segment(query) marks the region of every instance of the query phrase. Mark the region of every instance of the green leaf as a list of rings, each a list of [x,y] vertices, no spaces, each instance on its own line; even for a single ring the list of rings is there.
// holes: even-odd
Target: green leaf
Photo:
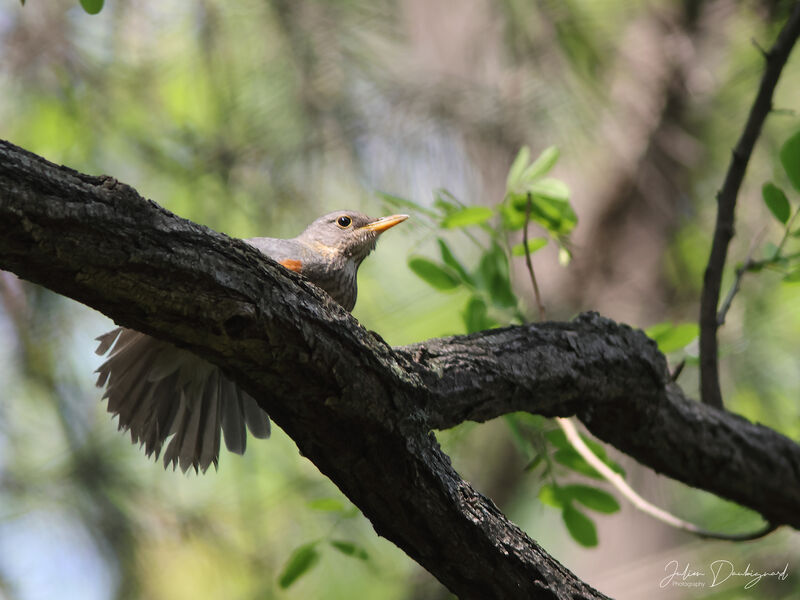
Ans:
[[[646,335],[656,342],[660,351],[664,354],[667,354],[682,349],[696,339],[699,333],[699,329],[697,323],[686,323],[678,325],[674,325],[669,322],[664,322],[652,326],[645,330]]]
[[[537,179],[547,174],[553,167],[557,161],[560,155],[559,151],[554,145],[545,149],[533,163],[525,169],[521,176],[521,184],[528,185],[532,183]]]
[[[80,0],[80,4],[87,13],[92,15],[97,14],[102,10],[104,4],[104,0]]]
[[[620,507],[614,496],[603,490],[591,486],[575,484],[562,487],[564,493],[576,501],[593,510],[604,513],[613,513],[619,511]]]
[[[583,546],[588,547],[592,547],[597,546],[598,542],[597,533],[594,523],[590,518],[570,504],[567,504],[562,511],[562,517],[567,528],[574,540]]]
[[[533,254],[547,245],[549,239],[541,237],[537,237],[528,240],[527,250],[529,254]],[[524,243],[519,243],[512,247],[511,252],[512,256],[525,256],[526,250]]]
[[[408,260],[408,266],[414,273],[433,287],[439,290],[451,290],[457,288],[460,283],[456,275],[451,272],[447,267],[438,264],[424,257],[413,257]]]
[[[528,165],[530,158],[530,150],[527,146],[523,146],[519,151],[509,170],[507,178],[507,192],[514,190],[520,186],[522,174]]]
[[[782,224],[786,224],[789,219],[791,211],[790,204],[783,190],[772,183],[768,182],[763,185],[762,190],[762,195],[765,203],[771,212]]]
[[[344,511],[345,507],[344,503],[338,499],[334,498],[321,498],[310,501],[308,504],[311,509],[326,512],[339,512]]]
[[[469,299],[462,315],[467,333],[472,333],[496,327],[496,323],[488,317],[488,312],[486,304],[483,299],[473,294]]]
[[[319,561],[319,554],[316,548],[317,542],[311,542],[295,549],[281,573],[278,580],[279,585],[283,590],[290,586],[298,579],[312,568]]]
[[[569,188],[565,183],[557,179],[547,178],[533,183],[527,191],[536,196],[553,200],[567,202],[570,196]]]
[[[446,242],[442,238],[437,238],[437,242],[439,246],[442,259],[445,264],[456,272],[463,282],[469,285],[474,285],[474,280],[460,262],[455,257]]]
[[[560,245],[558,252],[558,259],[560,266],[564,267],[568,266],[572,259],[572,254],[570,250],[566,246]]]
[[[369,559],[369,556],[365,549],[351,542],[338,540],[331,540],[330,545],[345,555],[365,561]]]
[[[565,499],[561,493],[561,489],[552,484],[545,484],[540,489],[538,495],[539,500],[544,504],[559,509],[563,509],[565,505]]]
[[[517,306],[517,299],[511,290],[507,257],[499,245],[493,243],[489,250],[485,251],[480,260],[478,272],[480,280],[495,305],[504,308]]]
[[[560,449],[554,453],[553,458],[556,462],[567,468],[586,476],[595,479],[603,479],[603,477],[580,456],[572,447]]]
[[[792,184],[796,191],[800,192],[800,131],[798,131],[787,140],[782,147],[780,153],[780,160]]]
[[[548,193],[532,193],[530,212],[530,219],[543,227],[555,237],[561,236],[570,233],[577,223],[577,217],[568,201],[568,190],[566,198],[557,196],[564,191],[558,189],[558,185],[553,185]],[[527,194],[517,194],[510,197],[512,204],[516,210],[523,214],[523,222],[528,199]],[[556,180],[542,180],[535,185],[538,186],[546,182],[551,182]],[[542,192],[547,191],[542,188]]]
[[[457,228],[466,227],[483,223],[490,219],[494,215],[494,211],[490,208],[483,206],[471,206],[448,213],[441,221],[441,226],[445,228]]]
[[[508,196],[513,201],[504,203],[500,206],[500,212],[504,228],[509,231],[516,231],[522,229],[525,224],[525,219],[524,204],[522,211],[516,208],[513,203],[514,196]]]

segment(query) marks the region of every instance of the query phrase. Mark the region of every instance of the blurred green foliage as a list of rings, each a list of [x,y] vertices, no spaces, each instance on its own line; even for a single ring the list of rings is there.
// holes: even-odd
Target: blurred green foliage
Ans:
[[[234,236],[293,236],[319,214],[345,206],[376,215],[384,203],[419,205],[415,218],[385,237],[360,271],[356,318],[394,345],[523,320],[533,306],[520,233],[529,197],[533,236],[529,240],[549,317],[564,318],[592,308],[638,327],[695,321],[718,187],[759,79],[763,61],[750,40],[769,46],[792,2],[727,3],[594,1],[489,3],[248,1],[30,2],[0,1],[0,137],[79,171],[110,174],[176,213]],[[110,327],[107,320],[79,305],[0,273],[0,382],[0,596],[11,598],[323,598],[440,598],[442,592],[403,553],[376,536],[370,525],[279,431],[267,442],[252,444],[243,458],[224,454],[219,471],[201,478],[162,471],[116,431],[93,387],[93,337]],[[584,475],[548,480],[550,464],[582,468],[542,419],[527,415],[436,433],[459,472],[567,566],[611,596],[623,598],[657,584],[667,559],[698,563],[719,557],[760,567],[782,566],[794,543],[785,533],[743,546],[698,545],[635,519],[624,509],[608,517],[609,498],[583,490]],[[787,143],[787,131],[796,130],[800,75],[792,59],[785,73],[753,161],[737,209],[737,231],[724,284],[730,286],[753,246],[764,248],[771,267],[744,279],[720,335],[726,407],[800,439],[798,340],[800,336],[800,286],[794,285],[796,257],[798,239],[787,225],[797,210],[797,142]],[[747,510],[650,475],[613,450],[586,443],[682,516],[714,529],[744,531],[759,523]],[[549,488],[571,535],[599,549],[586,550],[573,543],[536,497]],[[758,592],[772,598],[797,598],[798,582],[761,582]],[[665,352],[689,338],[688,324],[661,328]],[[690,393],[695,389],[696,368],[689,363],[678,382]],[[725,584],[714,598],[740,598],[741,589]],[[423,272],[451,291],[441,293],[414,274]],[[476,244],[464,228],[482,231]],[[776,192],[784,189],[791,217]]]

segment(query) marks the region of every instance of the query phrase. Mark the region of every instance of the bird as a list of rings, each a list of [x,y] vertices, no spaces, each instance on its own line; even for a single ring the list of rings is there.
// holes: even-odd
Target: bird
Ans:
[[[264,439],[270,436],[270,419],[254,398],[226,376],[218,367],[184,349],[129,328],[118,327],[98,337],[97,355],[108,357],[98,370],[97,386],[103,388],[108,412],[118,417],[118,429],[130,432],[132,442],[144,447],[146,455],[157,460],[165,443],[169,440],[163,458],[164,468],[179,466],[184,473],[190,468],[205,473],[211,464],[218,468],[221,433],[229,452],[244,454],[248,429],[255,438]],[[357,273],[359,266],[375,247],[381,233],[408,219],[404,213],[374,219],[352,210],[340,210],[319,217],[297,236],[290,239],[258,237],[243,240],[287,269],[297,272],[322,289],[347,311],[352,311],[357,298]]]

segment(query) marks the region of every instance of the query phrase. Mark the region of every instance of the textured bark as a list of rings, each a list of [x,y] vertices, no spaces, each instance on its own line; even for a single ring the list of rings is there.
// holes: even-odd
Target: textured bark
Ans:
[[[393,349],[303,278],[278,266],[245,244],[171,214],[110,177],[91,177],[54,164],[5,142],[0,142],[0,267],[102,311],[122,324],[188,348],[217,364],[250,392],[296,443],[299,449],[363,511],[379,533],[394,542],[461,598],[603,598],[557,562],[457,475],[429,431],[468,420],[483,420],[518,409],[546,415],[578,415],[595,434],[641,461],[675,478],[751,507],[772,522],[800,525],[800,447],[778,433],[713,408],[689,402],[667,376],[664,359],[642,333],[591,314],[572,322],[508,328]]]

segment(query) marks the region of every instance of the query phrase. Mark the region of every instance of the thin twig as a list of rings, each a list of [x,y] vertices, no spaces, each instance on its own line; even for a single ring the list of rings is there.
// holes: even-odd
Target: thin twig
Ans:
[[[566,418],[556,418],[568,441],[587,463],[597,471],[618,491],[639,510],[675,528],[686,531],[703,538],[731,541],[746,541],[760,538],[777,529],[776,525],[768,524],[760,530],[744,534],[729,534],[707,531],[664,510],[652,504],[640,496],[627,484],[623,478],[595,455],[582,439],[572,421]]]
[[[525,252],[526,263],[530,278],[533,286],[538,315],[540,321],[545,320],[545,308],[542,302],[537,282],[533,268],[530,253],[528,246],[528,230],[530,218],[530,214],[532,199],[530,191],[527,196],[524,227],[523,228],[523,245]]]
[[[705,272],[700,311],[700,363],[701,397],[703,402],[719,407],[723,407],[718,372],[717,314],[723,273],[729,243],[734,233],[734,216],[737,197],[749,159],[764,122],[772,107],[772,96],[783,68],[800,33],[800,2],[797,2],[772,48],[765,55],[766,65],[757,95],[752,106],[744,129],[736,146],[722,187],[717,196],[718,210],[711,251]]]
[[[750,271],[758,269],[773,263],[773,259],[753,260],[752,255],[756,247],[761,243],[754,241],[743,264],[736,269],[734,282],[720,308],[717,318],[717,325],[721,326],[725,323],[725,319],[734,297],[739,290],[744,274]],[[794,222],[800,214],[800,206],[793,214],[785,225],[784,233],[777,247],[776,256],[780,255],[791,233]],[[758,239],[761,234],[755,238]]]
[[[760,244],[767,229],[763,227],[753,239],[745,259],[742,265],[736,269],[734,281],[719,310],[717,317],[717,326],[720,327],[725,323],[726,316],[729,309],[735,296],[739,291],[744,274],[750,270],[755,263],[752,258],[755,251]]]

